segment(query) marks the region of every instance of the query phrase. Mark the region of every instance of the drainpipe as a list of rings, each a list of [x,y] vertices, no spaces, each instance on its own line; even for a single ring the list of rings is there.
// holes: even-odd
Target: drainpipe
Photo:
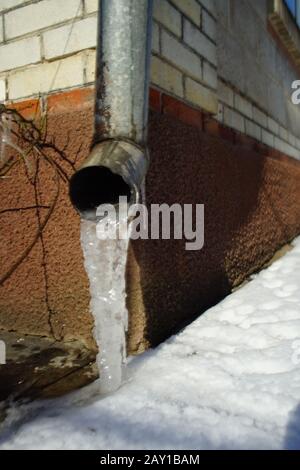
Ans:
[[[148,168],[147,137],[149,73],[151,50],[152,0],[99,0],[97,52],[94,138],[90,154],[79,170],[72,177],[70,183],[70,197],[73,204],[83,218],[96,221],[96,208],[103,203],[117,204],[120,196],[126,196],[131,203],[138,203],[140,190]]]

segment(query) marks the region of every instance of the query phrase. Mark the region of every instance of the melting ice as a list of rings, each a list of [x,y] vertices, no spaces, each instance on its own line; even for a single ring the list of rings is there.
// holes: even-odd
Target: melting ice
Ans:
[[[99,351],[96,359],[100,377],[100,392],[104,394],[112,392],[120,387],[125,370],[126,360],[126,333],[128,325],[128,312],[126,306],[125,281],[125,275],[128,245],[129,241],[129,229],[127,232],[127,218],[125,236],[114,239],[98,239],[97,234],[97,223],[82,219],[81,226],[81,243],[84,256],[85,268],[89,279],[91,296],[90,309],[94,319],[94,335]],[[107,217],[98,223],[98,230],[105,229],[107,234],[110,228],[116,232],[116,220]],[[120,220],[117,226],[124,225],[124,221]]]

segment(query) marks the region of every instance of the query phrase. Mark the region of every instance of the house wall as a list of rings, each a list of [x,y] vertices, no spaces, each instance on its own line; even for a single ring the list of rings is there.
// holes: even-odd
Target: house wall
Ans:
[[[251,274],[262,267],[276,251],[300,233],[300,164],[297,160],[270,149],[210,119],[208,114],[196,110],[165,93],[151,89],[150,98],[149,147],[151,162],[146,181],[147,204],[205,204],[204,248],[199,251],[185,251],[185,240],[137,240],[131,242],[129,251],[126,288],[130,322],[127,345],[130,353],[137,353],[160,342],[228,294]],[[80,245],[80,218],[70,203],[67,182],[61,181],[58,200],[41,238],[36,239],[39,224],[35,210],[22,211],[16,208],[35,207],[35,186],[29,184],[24,165],[13,167],[8,177],[0,181],[0,280],[35,238],[36,244],[20,265],[0,286],[0,331],[16,331],[24,335],[54,337],[57,342],[79,340],[89,348],[94,348],[92,333],[93,322],[89,310],[89,288]],[[89,153],[93,132],[93,88],[50,95],[47,99],[47,133],[49,141],[53,141],[78,168]],[[51,207],[56,189],[55,169],[42,159],[37,186],[40,205]],[[14,105],[28,118],[33,118],[41,105],[37,99]],[[61,165],[68,176],[72,176],[73,170],[69,163],[56,155],[54,160]]]
[[[299,158],[300,141],[300,107],[293,104],[291,100],[291,83],[299,78],[300,73],[291,63],[287,54],[283,51],[279,41],[275,39],[268,21],[270,1],[265,0],[216,0],[218,22],[217,33],[218,55],[219,97],[221,104],[222,115],[221,120],[225,123],[262,141],[266,144]]]
[[[127,298],[130,320],[127,345],[129,353],[138,353],[160,342],[222,298],[271,259],[276,251],[300,233],[300,135],[296,125],[299,108],[290,104],[290,84],[298,74],[267,28],[267,1],[225,0],[155,0],[154,10],[150,102],[149,147],[151,163],[146,182],[147,203],[200,203],[205,205],[205,246],[200,252],[187,252],[181,240],[134,241],[130,245],[127,274]],[[0,98],[27,118],[46,119],[47,142],[54,142],[70,161],[54,156],[69,177],[88,154],[92,139],[97,1],[93,0],[0,0]],[[93,322],[89,310],[89,287],[80,246],[80,218],[70,204],[67,182],[61,182],[58,201],[45,229],[39,234],[39,221],[35,212],[36,186],[28,182],[27,168],[21,165],[13,167],[9,176],[0,180],[0,279],[14,267],[20,256],[22,261],[0,285],[0,332],[12,333],[12,347],[16,342],[16,334],[26,344],[30,335],[51,344],[79,341],[93,356],[95,349],[92,333]],[[38,182],[38,200],[46,207],[51,206],[56,189],[54,169],[42,160]],[[20,357],[21,377],[28,360]],[[74,368],[81,368],[79,346]],[[32,250],[22,259],[32,240],[36,240]],[[7,383],[5,372],[0,378],[0,388]],[[43,364],[43,376],[47,382],[47,365]],[[255,20],[254,32],[250,23]],[[22,382],[14,376],[14,383]]]
[[[223,124],[296,158],[300,158],[300,107],[291,103],[291,83],[300,76],[271,33],[268,21],[268,0],[154,0],[154,11],[151,80],[154,86],[212,114]],[[71,88],[93,85],[95,75],[95,55],[98,0],[33,0],[2,0],[0,6],[0,100],[17,100]]]

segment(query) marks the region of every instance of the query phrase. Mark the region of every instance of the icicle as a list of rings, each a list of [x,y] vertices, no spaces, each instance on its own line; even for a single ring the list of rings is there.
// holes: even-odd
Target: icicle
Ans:
[[[100,377],[100,392],[104,394],[112,392],[121,386],[126,361],[126,333],[128,326],[128,314],[126,306],[125,281],[125,274],[129,236],[128,232],[126,239],[114,239],[98,240],[96,230],[96,224],[82,219],[81,226],[81,241],[85,262],[85,268],[89,278],[91,297],[90,307],[94,320],[94,336],[99,349],[97,361]],[[115,229],[115,220],[107,220],[103,223],[112,225],[111,229]]]

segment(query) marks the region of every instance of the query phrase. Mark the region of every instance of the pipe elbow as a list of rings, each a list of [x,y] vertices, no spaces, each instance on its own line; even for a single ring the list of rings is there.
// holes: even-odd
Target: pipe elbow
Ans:
[[[79,213],[82,218],[97,222],[96,212],[98,207],[103,204],[112,204],[118,206],[120,196],[126,196],[129,205],[138,203],[140,198],[140,187],[144,180],[148,167],[149,160],[147,150],[130,141],[113,139],[100,142],[93,147],[90,154],[78,171],[74,173],[70,181],[69,191],[71,202]]]

